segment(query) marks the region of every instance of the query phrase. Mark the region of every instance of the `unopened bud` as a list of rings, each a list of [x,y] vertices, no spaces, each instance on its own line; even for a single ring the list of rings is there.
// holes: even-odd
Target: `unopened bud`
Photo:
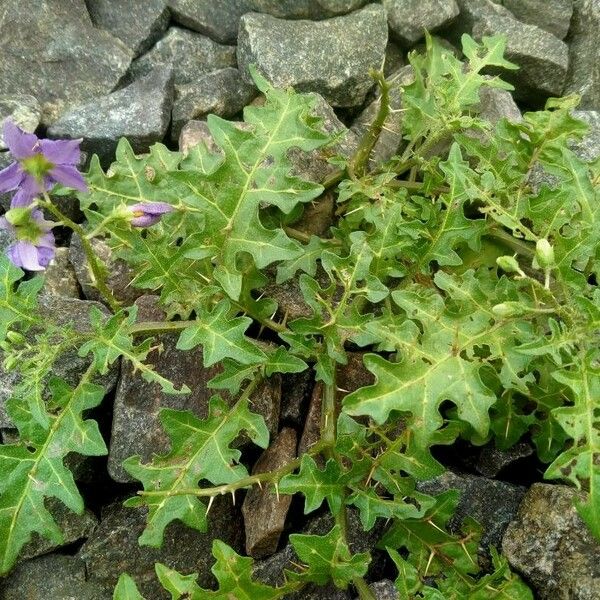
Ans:
[[[547,239],[543,238],[537,241],[536,248],[536,252],[535,257],[538,265],[542,268],[546,269],[554,266],[555,262],[554,250],[552,246]]]
[[[520,303],[516,302],[512,302],[507,302],[501,303],[492,307],[492,311],[496,316],[504,318],[505,317],[511,317],[520,315],[525,312],[524,307]]]
[[[507,273],[516,273],[523,274],[523,271],[521,270],[517,261],[513,256],[501,256],[496,259],[497,265],[504,271]]]
[[[6,335],[7,339],[11,342],[17,344],[21,344],[25,342],[25,338],[21,333],[14,331],[8,331]]]

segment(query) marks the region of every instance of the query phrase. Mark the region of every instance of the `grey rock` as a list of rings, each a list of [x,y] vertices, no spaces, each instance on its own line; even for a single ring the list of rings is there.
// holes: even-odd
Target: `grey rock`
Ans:
[[[522,119],[522,115],[510,92],[501,89],[484,86],[479,91],[480,102],[478,108],[479,116],[484,119],[495,125],[503,118],[513,122],[520,122]]]
[[[98,522],[97,518],[91,511],[87,510],[81,515],[74,513],[58,500],[54,498],[51,498],[46,501],[46,505],[49,511],[57,523],[63,535],[63,544],[57,544],[44,537],[34,534],[30,542],[24,546],[19,556],[20,560],[31,558],[45,554],[62,546],[67,545],[88,537],[94,530]]]
[[[39,124],[41,116],[41,109],[37,100],[34,96],[28,95],[2,95],[0,98],[0,151],[7,148],[3,140],[2,134],[4,123],[8,118],[25,131],[30,133],[35,131]]]
[[[167,6],[167,0],[86,0],[92,22],[98,27],[108,31],[118,38],[137,56],[149,49],[160,37],[167,27],[169,22],[169,12]]]
[[[70,298],[80,298],[80,289],[75,271],[69,260],[69,248],[57,247],[53,261],[47,268],[44,274],[44,285],[42,289],[42,293],[57,296],[62,296]]]
[[[307,19],[316,20],[328,18],[338,15],[345,14],[360,8],[368,1],[366,0],[247,0],[247,3],[251,10],[286,19]]]
[[[300,373],[291,373],[282,375],[282,386],[281,409],[280,421],[285,424],[292,424],[299,427],[303,424],[304,418],[314,385],[315,385],[314,377],[315,375],[313,369],[308,369]]]
[[[49,137],[74,139],[83,138],[81,148],[87,152],[97,154],[104,165],[112,162],[117,144],[121,137],[126,137],[136,153],[146,152],[151,144],[163,140],[168,127],[173,100],[173,74],[171,68],[159,68],[124,88],[74,109],[65,114],[48,129]]]
[[[22,0],[4,0],[0,12],[0,88],[14,94],[28,94],[36,97],[42,107],[42,122],[46,125],[53,123],[65,110],[110,92],[126,72],[132,57],[131,51],[119,40],[107,32],[94,27],[89,17],[84,0],[37,0],[24,10]]]
[[[448,530],[453,533],[458,532],[465,518],[469,516],[475,519],[483,528],[479,551],[482,563],[487,563],[487,553],[489,546],[500,547],[503,535],[509,523],[515,516],[526,490],[522,487],[499,481],[465,474],[460,475],[447,470],[446,472],[438,477],[428,481],[417,483],[417,489],[422,492],[435,495],[451,489],[460,490],[460,500],[456,511],[448,523]]]
[[[172,139],[177,140],[185,123],[193,119],[203,119],[209,114],[215,114],[224,118],[231,118],[241,111],[246,105],[250,103],[256,94],[256,88],[242,79],[239,69],[230,67],[204,74],[195,82],[178,86],[176,100],[174,104],[172,116]]]
[[[213,0],[209,1],[187,0],[169,0],[169,4],[173,18],[177,22],[186,27],[210,37],[219,42],[234,44],[237,37],[239,19],[244,13],[254,10],[248,0]]]
[[[374,595],[376,600],[399,600],[400,596],[398,591],[395,585],[391,580],[386,579],[374,583],[369,586]],[[359,600],[357,597],[355,600]]]
[[[486,477],[495,477],[503,470],[516,462],[533,454],[534,450],[532,446],[526,442],[522,442],[515,445],[507,450],[500,450],[492,446],[485,446],[481,451],[475,465],[476,470],[482,475]]]
[[[570,32],[568,36],[570,65],[565,87],[564,94],[576,93],[581,96],[580,109],[600,110],[600,60],[598,60],[598,33],[600,29],[600,0],[575,0]]]
[[[404,50],[396,43],[393,41],[389,41],[386,47],[385,55],[384,76],[388,78],[401,68],[406,65]]]
[[[573,0],[502,0],[501,3],[519,20],[525,23],[535,25],[551,33],[560,39],[564,39],[568,33],[571,19],[573,12]]]
[[[75,299],[42,294],[38,298],[39,313],[47,320],[59,326],[66,327],[73,327],[77,332],[84,333],[90,331],[90,324],[89,313],[92,305],[109,315],[104,306],[98,303]],[[51,370],[49,376],[56,376],[62,378],[71,386],[75,386],[91,362],[91,357],[80,357],[75,348],[67,351],[58,358]],[[19,375],[14,371],[7,372],[0,368],[0,428],[13,428],[12,423],[6,412],[5,405],[6,400],[11,397],[15,386],[19,381]],[[119,368],[117,363],[113,363],[107,374],[99,377],[95,382],[104,387],[107,392],[114,388]]]
[[[572,112],[573,116],[586,122],[590,128],[588,134],[580,141],[572,145],[572,149],[582,160],[589,161],[593,161],[600,157],[600,111],[591,111],[577,110]]]
[[[595,539],[579,516],[574,505],[575,501],[583,499],[583,494],[565,486],[536,483],[528,490],[519,509],[517,517],[509,526],[504,536],[502,550],[512,567],[519,572],[534,586],[536,597],[542,600],[598,600],[600,596],[600,543]]]
[[[311,91],[320,93],[332,106],[349,107],[360,105],[373,84],[369,74],[369,68],[380,68],[383,62],[387,40],[387,23],[384,8],[378,5],[370,5],[348,15],[317,22],[281,20],[269,15],[254,13],[245,14],[240,21],[237,56],[240,68],[250,83],[249,64],[255,64],[271,83],[278,87],[294,86],[298,91],[305,92]]]
[[[478,21],[483,20],[492,19],[497,16],[501,18],[514,18],[511,12],[499,4],[491,0],[456,0],[460,10],[460,18],[455,21],[445,32],[445,33],[452,42],[460,47],[460,38],[462,33],[472,33],[473,28]]]
[[[293,227],[298,230],[309,235],[313,235],[322,237],[326,237],[334,221],[334,214],[336,206],[334,195],[327,190],[319,199],[307,204],[303,205],[303,211],[302,215],[298,221],[294,222]]]
[[[177,521],[171,523],[165,531],[163,544],[160,549],[139,546],[138,539],[144,529],[146,521],[146,510],[124,508],[120,502],[107,506],[102,512],[99,526],[81,548],[77,556],[85,563],[90,581],[111,589],[116,583],[120,574],[126,571],[134,578],[144,598],[160,600],[168,596],[156,578],[154,565],[157,561],[186,574],[195,572],[199,574],[198,582],[201,587],[210,587],[215,583],[210,569],[215,561],[211,553],[212,540],[216,538],[223,541],[239,553],[243,551],[243,531],[239,509],[233,506],[230,497],[217,496],[214,501],[208,516],[208,532],[201,533]]]
[[[196,81],[200,75],[216,70],[236,66],[235,47],[220,44],[203,35],[177,27],[170,27],[165,35],[151,50],[134,61],[131,66],[128,76],[130,80],[146,75],[159,66],[166,67],[172,67],[174,72],[174,82],[176,86]]]
[[[551,34],[534,25],[525,24],[511,17],[496,16],[482,19],[473,26],[473,38],[480,39],[484,36],[505,35],[507,40],[505,57],[520,67],[517,71],[501,71],[502,78],[515,85],[515,98],[538,104],[547,96],[560,96],[564,86],[569,61],[568,48],[566,44]]]
[[[305,453],[320,440],[322,405],[323,384],[317,380],[313,388],[301,437],[298,446],[298,455],[301,456]],[[317,456],[316,460],[320,460]]]
[[[390,76],[388,80],[391,86],[389,95],[390,113],[384,122],[384,126],[372,151],[368,166],[373,169],[387,161],[397,153],[402,141],[402,102],[401,97],[402,87],[408,85],[414,81],[414,72],[411,64],[401,68]],[[353,122],[351,129],[361,140],[368,132],[380,108],[381,102],[379,96],[367,106]]]
[[[16,567],[12,573],[0,582],[0,597],[5,600],[112,600],[112,592],[99,584],[86,581],[85,563],[76,557],[57,554],[51,554],[24,562]]]
[[[220,151],[213,138],[205,121],[191,120],[183,126],[179,135],[179,149],[185,156],[195,146],[201,143],[205,143],[211,152],[215,153]]]
[[[163,393],[159,385],[144,381],[128,363],[123,365],[115,396],[111,438],[109,448],[108,470],[112,478],[119,482],[135,481],[123,468],[121,463],[130,456],[141,455],[143,463],[150,461],[153,454],[165,454],[169,448],[169,440],[159,420],[160,408],[191,411],[200,418],[207,418],[209,400],[217,391],[208,387],[207,382],[220,372],[220,366],[203,368],[203,350],[199,347],[191,351],[181,351],[176,348],[178,334],[157,336],[163,350],[154,352],[148,358],[149,362],[157,364],[159,372],[179,389],[185,383],[192,393],[184,395],[168,395]],[[272,436],[276,433],[279,421],[281,390],[281,380],[276,376],[261,384],[251,397],[252,410],[263,416]],[[143,296],[136,301],[138,308],[138,320],[162,320],[165,316],[157,305],[157,296]],[[233,402],[233,398],[226,393],[220,394],[225,401]]]
[[[447,25],[453,21],[459,13],[459,7],[454,0],[383,0],[383,4],[387,12],[388,22],[393,35],[404,45],[412,46],[424,36],[425,31],[434,31]]]
[[[284,529],[286,518],[292,499],[291,495],[277,495],[271,485],[265,485],[261,487],[255,486],[247,492],[242,508],[242,513],[244,518],[246,537],[246,551],[248,555],[257,558],[262,558],[273,554],[277,549],[280,537]],[[297,436],[295,430],[285,427],[262,454],[254,466],[252,473],[256,474],[275,470],[281,468],[296,457],[296,448]]]

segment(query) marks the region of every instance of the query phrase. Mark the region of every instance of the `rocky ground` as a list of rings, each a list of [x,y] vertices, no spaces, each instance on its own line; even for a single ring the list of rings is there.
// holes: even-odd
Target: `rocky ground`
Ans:
[[[586,159],[600,156],[600,0],[388,0],[368,4],[365,0],[227,0],[219,2],[188,0],[3,0],[0,10],[0,121],[9,116],[28,131],[46,132],[51,137],[83,138],[83,149],[109,165],[119,138],[125,135],[138,153],[159,140],[185,151],[200,139],[211,142],[203,119],[211,113],[238,120],[243,107],[259,100],[247,67],[253,63],[274,84],[321,95],[318,110],[330,131],[347,132],[338,152],[350,156],[375,110],[373,84],[368,71],[383,66],[387,75],[403,82],[411,78],[406,52],[421,45],[425,28],[455,47],[464,31],[476,37],[501,33],[507,36],[507,58],[522,67],[506,76],[515,85],[514,100],[508,93],[491,93],[482,98],[482,111],[492,122],[503,116],[518,120],[522,110],[541,108],[547,97],[577,92],[582,97],[578,116],[592,125],[592,132],[577,149]],[[147,458],[167,445],[158,420],[158,407],[189,409],[205,417],[209,395],[205,384],[216,372],[201,368],[201,352],[178,352],[173,338],[165,334],[159,370],[178,386],[184,382],[194,391],[189,396],[167,396],[126,368],[113,370],[104,377],[110,396],[96,416],[110,444],[109,460],[70,459],[89,509],[82,517],[70,513],[58,502],[50,507],[65,533],[66,546],[56,549],[48,540],[34,539],[25,549],[22,562],[0,585],[0,599],[109,599],[118,575],[125,570],[136,578],[149,599],[163,598],[155,583],[153,564],[157,560],[183,572],[198,571],[200,585],[211,585],[211,540],[216,537],[257,558],[257,575],[266,582],[276,583],[292,553],[285,537],[290,530],[324,534],[331,526],[329,517],[317,514],[306,521],[299,506],[253,489],[241,506],[222,498],[211,507],[211,531],[202,535],[180,524],[170,527],[162,550],[139,550],[136,540],[143,528],[143,513],[122,508],[122,501],[134,488],[120,461],[137,453]],[[525,577],[541,599],[600,599],[600,545],[591,538],[573,507],[574,489],[541,483],[543,468],[526,442],[505,453],[486,447],[438,457],[452,469],[438,480],[422,483],[422,491],[437,492],[456,487],[464,493],[453,526],[472,515],[485,527],[480,560],[489,560],[488,545],[503,549],[513,568]],[[264,416],[275,440],[254,468],[273,468],[310,446],[318,427],[320,390],[308,373],[272,380],[254,393],[254,408]],[[42,303],[49,319],[87,328],[89,305],[99,299],[89,284],[80,243],[75,239],[64,241],[48,274]],[[130,276],[124,265],[114,261],[110,284],[118,297],[138,303],[143,318],[161,318],[154,299],[127,285]],[[394,573],[383,557],[374,561],[369,576],[379,599],[396,597],[389,579]],[[3,406],[15,381],[0,371],[0,436],[6,443],[15,438]],[[343,388],[351,391],[370,382],[357,353],[343,371]],[[294,285],[272,291],[292,318],[306,310]],[[354,551],[372,549],[380,532],[362,533],[358,519],[351,518],[350,536]],[[298,156],[297,169],[317,181],[326,179],[330,166],[321,160]],[[333,205],[323,201],[307,220],[312,233],[323,232],[331,221]],[[87,366],[74,352],[62,359],[56,371],[68,380],[75,380]],[[389,126],[376,147],[374,161],[387,159],[398,145],[400,136]],[[303,599],[346,599],[352,596],[335,589],[304,590]],[[64,205],[74,219],[82,216],[67,198]],[[0,139],[0,169],[10,162]]]

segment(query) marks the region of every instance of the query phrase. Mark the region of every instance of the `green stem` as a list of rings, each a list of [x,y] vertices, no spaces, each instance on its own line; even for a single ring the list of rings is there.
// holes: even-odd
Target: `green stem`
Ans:
[[[376,81],[381,91],[378,112],[367,132],[361,141],[356,152],[349,163],[348,168],[349,174],[353,180],[364,175],[367,169],[370,156],[373,149],[378,140],[390,110],[389,97],[390,85],[386,80],[382,72],[372,71],[371,75]]]
[[[535,248],[525,241],[515,237],[510,233],[502,229],[496,227],[491,227],[486,234],[500,241],[516,253],[532,259],[535,254]]]
[[[325,386],[322,404],[321,419],[321,439],[327,446],[330,450],[330,455],[333,459],[333,446],[335,445],[336,437],[336,395],[335,372],[333,383]]]
[[[82,245],[92,276],[92,284],[96,286],[101,295],[113,312],[117,312],[120,308],[120,304],[116,299],[106,283],[103,270],[101,265],[98,261],[92,246],[83,228],[61,212],[54,204],[51,200],[47,192],[43,192],[45,202],[40,202],[41,206],[46,209],[64,225],[70,228],[74,233],[80,237]]]

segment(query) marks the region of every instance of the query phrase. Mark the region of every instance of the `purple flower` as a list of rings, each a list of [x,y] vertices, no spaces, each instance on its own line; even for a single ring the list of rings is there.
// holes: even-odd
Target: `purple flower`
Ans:
[[[51,231],[54,223],[45,220],[40,210],[30,210],[26,208],[18,208],[9,210],[6,216],[0,217],[0,229],[8,230],[16,240],[7,248],[7,256],[14,265],[30,271],[43,271],[53,258],[55,253],[55,243],[54,236]]]
[[[174,211],[174,207],[167,203],[161,202],[142,202],[129,207],[133,214],[133,218],[130,219],[130,222],[133,226],[142,228],[151,226],[157,223],[163,215]]]
[[[80,140],[57,140],[39,139],[35,134],[25,133],[11,121],[7,120],[4,125],[3,138],[16,162],[0,171],[0,193],[18,189],[11,202],[11,208],[28,206],[37,195],[51,189],[56,183],[85,192],[88,188],[82,176],[76,167],[80,159]]]

